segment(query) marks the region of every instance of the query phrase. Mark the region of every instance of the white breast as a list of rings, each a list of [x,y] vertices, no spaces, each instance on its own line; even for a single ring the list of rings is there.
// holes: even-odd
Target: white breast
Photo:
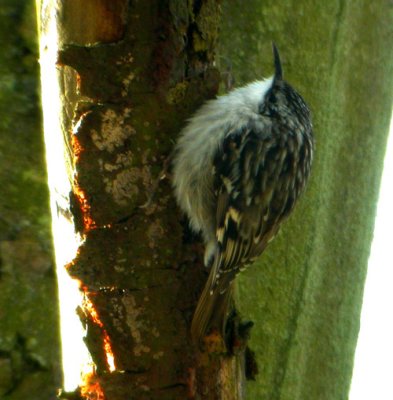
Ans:
[[[196,231],[202,231],[206,244],[215,238],[215,214],[213,194],[213,164],[214,156],[227,133],[238,130],[253,121],[263,120],[258,111],[259,106],[262,102],[266,93],[272,87],[273,77],[262,81],[257,81],[240,88],[234,90],[228,94],[209,101],[201,107],[189,121],[180,134],[175,150],[173,181],[176,196],[179,204],[190,220],[192,228]]]

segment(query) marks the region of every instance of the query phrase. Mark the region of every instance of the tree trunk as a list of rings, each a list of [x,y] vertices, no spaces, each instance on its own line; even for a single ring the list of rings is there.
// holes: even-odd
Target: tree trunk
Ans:
[[[240,399],[243,395],[243,354],[233,357],[199,354],[190,342],[189,329],[190,321],[205,278],[201,243],[186,234],[173,198],[168,169],[173,144],[184,121],[205,99],[213,97],[217,91],[220,76],[213,66],[219,19],[219,6],[216,0],[202,2],[168,1],[71,1],[46,3],[41,9],[41,56],[45,129],[56,250],[59,277],[64,276],[64,267],[78,284],[82,296],[78,306],[78,313],[86,329],[85,342],[93,362],[89,369],[84,371],[78,394],[62,392],[65,399],[75,396],[91,399],[104,397],[108,400],[127,399]],[[60,295],[64,294],[73,283],[60,281]],[[63,341],[73,333],[63,324]],[[63,301],[62,308],[68,306],[68,299]],[[57,62],[58,74],[53,74]],[[73,350],[62,348],[66,354]],[[60,124],[56,120],[58,112]]]

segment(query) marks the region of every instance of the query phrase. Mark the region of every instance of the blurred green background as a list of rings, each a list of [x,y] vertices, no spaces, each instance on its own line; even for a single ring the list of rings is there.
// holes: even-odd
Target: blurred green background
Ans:
[[[61,386],[58,315],[55,272],[52,253],[49,204],[40,110],[38,49],[34,0],[1,0],[0,5],[0,231],[0,400],[54,400],[57,388]]]

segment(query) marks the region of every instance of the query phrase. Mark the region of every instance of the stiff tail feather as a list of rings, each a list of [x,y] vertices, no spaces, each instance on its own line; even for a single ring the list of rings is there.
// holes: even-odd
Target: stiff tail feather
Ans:
[[[215,276],[214,269],[212,268],[207,282],[199,299],[193,318],[191,326],[191,336],[193,341],[196,345],[201,346],[203,342],[203,338],[208,334],[210,329],[218,329],[224,340],[225,338],[225,328],[230,304],[232,297],[232,283],[228,283],[224,278],[212,291],[212,283]]]

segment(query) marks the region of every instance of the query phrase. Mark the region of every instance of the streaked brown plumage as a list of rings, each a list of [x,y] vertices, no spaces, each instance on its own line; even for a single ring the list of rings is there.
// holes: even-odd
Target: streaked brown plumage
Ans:
[[[234,91],[205,105],[183,130],[176,149],[177,153],[174,165],[174,185],[179,204],[189,217],[193,228],[201,231],[206,243],[205,263],[211,266],[209,277],[198,303],[192,322],[191,333],[195,342],[199,343],[212,327],[224,332],[234,277],[264,251],[269,241],[273,239],[281,224],[290,214],[309,177],[313,154],[313,136],[309,109],[299,94],[283,80],[279,55],[274,46],[275,76],[269,80],[255,83]],[[186,170],[191,177],[184,176]],[[199,158],[194,153],[199,151]]]

